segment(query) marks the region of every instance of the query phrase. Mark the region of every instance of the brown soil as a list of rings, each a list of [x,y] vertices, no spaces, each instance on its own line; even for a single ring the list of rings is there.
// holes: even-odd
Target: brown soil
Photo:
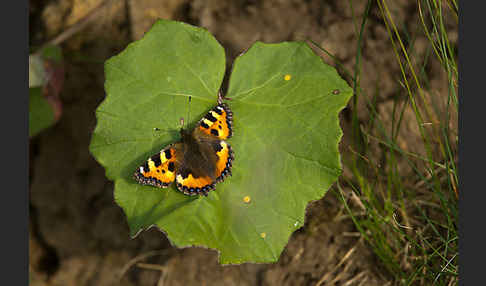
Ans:
[[[62,43],[65,60],[65,81],[61,95],[63,114],[58,123],[30,141],[30,263],[31,285],[316,285],[386,285],[391,279],[359,235],[333,191],[329,192],[324,198],[308,206],[305,226],[293,234],[278,263],[219,266],[216,251],[198,248],[179,249],[172,247],[164,234],[154,229],[142,232],[136,239],[130,239],[128,227],[122,210],[113,202],[113,183],[107,180],[103,169],[88,152],[91,135],[96,123],[95,110],[104,97],[103,62],[126,47],[131,41],[141,38],[157,18],[176,19],[207,28],[226,49],[228,67],[237,56],[256,40],[271,42],[310,39],[330,50],[349,69],[353,69],[356,46],[354,25],[348,1],[286,0],[265,1],[169,0],[120,0],[110,3],[95,20],[82,30]],[[396,89],[399,72],[384,25],[378,17],[378,8],[373,6],[364,43],[362,66],[366,72],[360,84],[364,90],[379,90],[378,107],[384,114],[391,113],[390,102],[396,99]],[[54,37],[84,17],[100,4],[103,0],[45,0],[30,2],[30,45],[37,46]],[[411,32],[419,25],[414,1],[403,0],[392,6],[393,13],[408,25]],[[344,133],[350,133],[348,113],[344,111],[341,116]],[[366,1],[353,1],[355,14],[360,15],[364,10]],[[445,85],[444,76],[437,76],[430,81],[439,87]],[[418,134],[412,130],[405,145],[418,139]],[[349,139],[346,134],[340,147],[346,154]],[[136,265],[135,257],[151,255],[139,261],[146,264]],[[362,110],[363,122],[368,116],[364,106],[359,106]],[[319,52],[330,65],[334,63]],[[427,39],[417,38],[419,44]]]

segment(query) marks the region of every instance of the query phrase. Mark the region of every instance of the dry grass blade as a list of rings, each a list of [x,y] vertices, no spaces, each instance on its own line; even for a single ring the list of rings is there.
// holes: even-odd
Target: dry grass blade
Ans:
[[[140,262],[136,264],[137,267],[150,270],[165,271],[166,269],[166,267],[162,265],[155,264],[143,263]]]
[[[44,44],[42,48],[37,50],[42,51],[44,47],[54,45],[58,45],[68,39],[72,36],[86,27],[92,22],[96,19],[105,11],[104,7],[105,8],[114,3],[118,1],[115,0],[105,0],[96,7],[91,10],[86,16],[65,30],[60,34],[51,40]]]
[[[347,261],[352,254],[356,251],[357,247],[362,240],[362,238],[360,238],[353,248],[352,248],[348,251],[337,265],[329,272],[324,275],[315,285],[315,286],[319,286],[328,281],[332,274],[342,265]]]
[[[169,249],[163,249],[165,250],[152,251],[145,253],[135,257],[132,259],[127,263],[125,265],[120,272],[118,280],[120,281],[125,274],[133,265],[137,264],[137,267],[139,262],[147,258],[160,255],[165,255],[172,251]]]
[[[366,283],[365,282],[369,279],[366,277],[365,276],[363,280],[362,278],[367,274],[367,271],[363,271],[361,272],[353,278],[352,279],[347,281],[347,282],[343,284],[343,286],[347,286],[351,285],[355,282],[361,279],[360,284]]]

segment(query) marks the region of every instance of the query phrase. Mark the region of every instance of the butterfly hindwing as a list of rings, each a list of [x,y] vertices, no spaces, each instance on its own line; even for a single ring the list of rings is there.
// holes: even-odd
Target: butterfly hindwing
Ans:
[[[232,163],[234,159],[234,154],[230,146],[225,140],[221,140],[214,144],[213,145],[218,159],[216,163],[216,182],[222,182],[226,176],[231,175],[231,171]]]
[[[206,174],[200,170],[196,171],[194,166],[191,167],[190,164],[182,164],[176,174],[176,185],[179,191],[180,191],[187,195],[207,195],[207,193],[215,188],[215,184],[224,180],[226,176],[231,175],[232,162],[234,158],[233,152],[229,144],[223,140],[215,140],[211,141],[205,141],[205,143],[209,148],[203,150],[212,150],[206,152],[214,152],[215,156],[214,155],[215,160],[210,163],[214,165],[209,168],[201,169],[206,170]],[[207,173],[210,169],[213,173]]]
[[[206,134],[214,136],[219,139],[224,140],[230,138],[232,135],[232,121],[233,115],[229,107],[225,103],[220,103],[207,113],[200,121],[197,128],[198,128]]]
[[[177,162],[176,157],[176,150],[175,145],[170,145],[152,156],[135,172],[134,176],[137,181],[141,184],[146,185],[150,185],[163,188],[167,187],[174,181],[176,172],[176,166]]]
[[[197,194],[207,195],[208,192],[214,189],[215,185],[215,181],[211,177],[207,176],[195,176],[190,170],[186,170],[182,169],[177,173],[176,178],[176,183],[177,189],[187,195],[199,195]]]

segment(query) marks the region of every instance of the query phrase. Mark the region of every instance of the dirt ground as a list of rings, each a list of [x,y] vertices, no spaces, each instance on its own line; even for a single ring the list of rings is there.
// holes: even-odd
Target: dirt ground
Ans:
[[[122,209],[113,202],[113,183],[107,180],[103,169],[89,153],[88,146],[96,123],[95,110],[105,96],[103,66],[105,60],[124,49],[128,43],[141,38],[157,18],[174,19],[207,28],[226,49],[228,68],[235,58],[255,41],[274,42],[310,39],[330,50],[349,69],[353,68],[356,46],[355,28],[348,1],[288,0],[262,1],[242,0],[232,1],[204,0],[120,0],[109,2],[92,22],[61,44],[65,59],[65,81],[61,96],[63,115],[58,123],[30,141],[30,261],[31,285],[317,285],[391,285],[391,278],[381,267],[378,260],[360,237],[351,220],[346,216],[336,195],[331,190],[324,198],[308,205],[305,226],[293,234],[278,263],[219,266],[216,251],[198,248],[179,249],[172,247],[164,234],[154,229],[142,232],[136,239],[130,239],[128,227]],[[390,104],[396,97],[399,70],[383,23],[378,16],[378,7],[374,6],[367,28],[367,36],[364,41],[362,66],[366,72],[361,81],[362,90],[380,90],[377,107],[385,114],[391,112]],[[30,0],[30,47],[38,46],[53,38],[93,11],[103,0]],[[413,31],[419,23],[415,1],[401,0],[392,5],[392,13],[407,24],[407,29]],[[444,76],[430,77],[430,84],[439,90],[446,88]],[[349,113],[345,110],[341,115],[344,134],[350,133]],[[414,146],[414,140],[418,140],[418,132],[411,129],[404,146]],[[366,1],[353,1],[355,13],[359,16],[364,10]],[[345,134],[341,148],[347,153],[346,145],[349,140]],[[426,38],[417,38],[417,45],[425,42]],[[363,122],[367,116],[367,112],[360,112]],[[328,64],[334,63],[320,53]],[[431,71],[440,67],[430,66]]]

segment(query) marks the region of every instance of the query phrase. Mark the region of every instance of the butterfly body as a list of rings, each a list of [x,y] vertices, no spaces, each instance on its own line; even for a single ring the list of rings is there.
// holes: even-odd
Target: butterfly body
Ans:
[[[204,116],[192,131],[181,129],[181,141],[171,144],[152,156],[134,172],[134,178],[141,184],[165,188],[175,181],[177,189],[187,195],[205,195],[215,188],[215,184],[224,180],[226,176],[231,175],[231,170],[234,154],[230,146],[225,140],[232,136],[232,112],[226,104],[220,103]]]

